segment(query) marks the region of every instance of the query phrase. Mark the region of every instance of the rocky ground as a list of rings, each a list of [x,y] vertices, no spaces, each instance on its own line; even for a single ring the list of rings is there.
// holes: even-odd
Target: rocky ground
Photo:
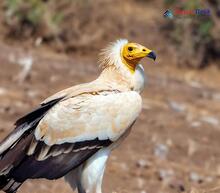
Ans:
[[[156,64],[147,59],[143,61],[148,79],[148,83],[143,94],[144,108],[130,135],[120,147],[113,152],[109,160],[103,186],[104,192],[131,193],[176,193],[180,192],[201,193],[220,193],[220,153],[219,149],[220,141],[220,80],[219,71],[214,65],[207,69],[202,71],[179,69],[168,63],[169,59],[162,55],[160,50]],[[73,54],[68,55],[55,53],[45,48],[31,50],[17,46],[10,46],[0,43],[0,59],[1,63],[0,78],[0,138],[2,139],[12,130],[15,120],[38,105],[44,98],[62,89],[79,83],[93,80],[99,73],[96,62],[96,54]],[[19,191],[25,193],[32,191],[32,193],[46,192],[61,193],[71,192],[70,187],[61,179],[56,181],[36,180],[26,182]]]
[[[181,192],[194,193],[220,193],[220,85],[220,71],[214,62],[210,64],[208,68],[201,70],[194,70],[187,68],[177,68],[177,48],[170,46],[170,41],[162,35],[161,26],[164,22],[163,13],[165,8],[162,0],[153,1],[149,0],[147,5],[143,0],[131,1],[107,1],[99,6],[94,5],[91,10],[74,11],[74,6],[68,11],[67,18],[61,26],[65,33],[61,44],[60,40],[47,40],[41,45],[42,38],[47,28],[41,27],[39,34],[25,36],[22,30],[19,35],[12,33],[8,34],[8,27],[3,20],[5,16],[3,3],[0,2],[0,114],[0,139],[4,138],[14,128],[13,123],[20,117],[37,106],[43,99],[56,92],[73,85],[95,79],[99,73],[97,62],[98,49],[103,48],[107,42],[123,37],[139,42],[156,51],[158,58],[156,63],[146,59],[143,62],[148,80],[143,96],[144,105],[143,110],[130,135],[119,148],[113,152],[108,163],[103,188],[103,193],[177,193]],[[38,193],[42,192],[51,193],[64,193],[71,192],[70,186],[61,179],[56,181],[37,180],[27,181],[18,192],[23,193]],[[22,26],[11,25],[18,31]],[[89,17],[91,21],[87,23]]]

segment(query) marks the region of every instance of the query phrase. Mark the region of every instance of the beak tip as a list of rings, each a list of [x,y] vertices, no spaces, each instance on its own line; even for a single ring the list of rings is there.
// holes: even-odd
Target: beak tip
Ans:
[[[146,56],[154,60],[155,62],[156,58],[156,55],[154,51],[152,51]]]

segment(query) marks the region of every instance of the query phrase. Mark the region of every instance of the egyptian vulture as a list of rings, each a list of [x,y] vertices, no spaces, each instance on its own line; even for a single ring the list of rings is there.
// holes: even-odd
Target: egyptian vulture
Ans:
[[[101,193],[101,186],[106,163],[111,152],[128,134],[131,128],[141,111],[142,105],[142,100],[140,93],[144,86],[144,71],[139,61],[146,56],[155,60],[156,56],[154,52],[139,44],[129,42],[126,40],[117,40],[102,51],[100,58],[100,64],[102,71],[99,77],[95,80],[91,82],[74,86],[64,90],[48,98],[36,109],[18,120],[15,128],[0,144],[0,189],[8,193],[14,193],[28,179],[45,178],[51,180],[60,178],[64,176],[66,180],[71,186],[73,190],[77,189],[79,193]]]

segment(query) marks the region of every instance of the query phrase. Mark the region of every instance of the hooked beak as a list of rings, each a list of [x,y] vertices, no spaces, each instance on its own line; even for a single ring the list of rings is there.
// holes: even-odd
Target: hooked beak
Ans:
[[[146,56],[154,60],[155,61],[156,60],[156,56],[155,52],[152,51]]]

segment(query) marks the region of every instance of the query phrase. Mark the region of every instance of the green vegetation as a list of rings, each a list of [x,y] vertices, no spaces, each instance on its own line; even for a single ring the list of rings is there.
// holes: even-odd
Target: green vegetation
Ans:
[[[27,1],[21,0],[10,0],[6,1],[6,8],[8,12],[9,19],[11,19],[13,17],[17,17],[18,20],[26,20],[35,25],[39,24],[41,21],[46,8],[44,3],[42,1],[36,0],[31,0]]]
[[[18,36],[22,36],[26,34],[27,28],[29,28],[29,33],[32,33],[27,35],[33,35],[40,32],[40,27],[43,27],[47,34],[54,35],[52,34],[57,34],[59,30],[58,29],[59,24],[62,22],[63,16],[62,12],[57,11],[55,6],[51,5],[56,3],[54,1],[32,0],[8,0],[6,1],[5,2],[5,22],[10,28],[12,33],[14,33],[18,35]]]
[[[49,44],[54,48],[58,50],[72,51],[83,48],[85,50],[90,45],[93,47],[97,46],[99,41],[108,39],[111,40],[116,37],[127,37],[138,36],[139,31],[144,31],[146,21],[137,17],[133,17],[131,10],[133,8],[126,7],[124,2],[115,6],[114,1],[109,1],[95,0],[96,3],[92,0],[4,0],[4,11],[3,15],[6,32],[8,36],[20,40],[35,40],[39,37],[44,42]],[[187,15],[176,17],[173,19],[164,19],[162,22],[161,32],[166,35],[166,41],[168,41],[169,45],[175,48],[174,56],[175,54],[179,65],[195,67],[203,67],[212,61],[220,57],[220,24],[219,19],[220,15],[219,11],[220,1],[216,0],[209,0],[205,1],[199,0],[164,0],[164,9],[177,10],[184,10],[210,9],[211,15]],[[135,3],[141,6],[149,6],[148,3],[154,2],[151,0],[131,0],[127,5]]]
[[[207,66],[208,62],[218,57],[219,57],[219,49],[216,45],[220,43],[216,30],[220,33],[219,30],[219,23],[217,23],[215,18],[218,17],[215,12],[215,5],[213,5],[208,1],[205,3],[200,0],[177,1],[175,0],[164,0],[164,4],[172,10],[178,9],[183,10],[210,9],[212,15],[193,15],[177,16],[175,19],[167,21],[164,28],[167,32],[167,36],[171,39],[171,41],[176,47],[178,52],[177,54],[179,65],[185,66],[202,67]],[[216,1],[216,3],[220,3]]]

